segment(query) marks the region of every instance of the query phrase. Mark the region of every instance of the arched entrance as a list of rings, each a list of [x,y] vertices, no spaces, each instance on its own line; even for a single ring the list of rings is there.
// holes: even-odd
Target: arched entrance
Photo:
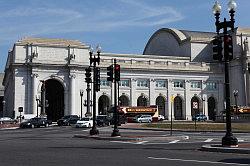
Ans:
[[[156,99],[156,104],[158,107],[158,111],[160,116],[161,115],[165,116],[165,102],[166,102],[164,97],[162,96],[158,96]]]
[[[110,108],[110,101],[108,97],[109,96],[103,95],[99,97],[98,102],[98,114],[101,115],[107,115],[107,112]]]
[[[142,95],[143,96],[138,97],[137,102],[137,106],[148,106],[148,101],[146,97]]]
[[[199,113],[200,107],[199,101],[198,97],[194,96],[193,98],[192,96],[191,103],[191,116],[194,116]]]
[[[175,120],[183,120],[184,119],[183,117],[183,113],[182,102],[183,104],[181,97],[177,96],[174,98],[174,116]]]
[[[215,97],[209,97],[208,100],[208,112],[209,120],[215,120],[216,113],[215,110],[215,106],[216,102],[214,98]]]
[[[63,115],[64,117],[64,88],[62,84],[58,81],[54,79],[50,79],[46,81],[45,80],[46,96],[45,96],[48,103],[48,107],[46,107],[45,111],[48,119],[53,121],[54,122],[61,118]]]
[[[121,107],[128,106],[129,106],[129,98],[125,95],[121,95],[119,99],[120,103],[119,103]]]

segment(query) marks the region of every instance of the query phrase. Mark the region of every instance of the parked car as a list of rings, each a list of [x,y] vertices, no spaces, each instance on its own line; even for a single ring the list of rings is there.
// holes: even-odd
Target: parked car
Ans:
[[[96,124],[99,126],[109,126],[110,124],[110,118],[106,115],[98,115],[96,118]]]
[[[9,117],[1,117],[0,120],[0,124],[9,123],[10,124],[14,124],[18,122],[16,119],[13,119]]]
[[[67,116],[63,116],[61,119],[57,120],[57,124],[60,126],[64,126],[62,125],[67,126],[68,126],[72,124],[76,124],[76,123],[80,118],[76,115],[65,115]]]
[[[165,118],[163,115],[158,115],[158,121],[162,121],[166,119]]]
[[[75,125],[76,128],[86,127],[90,127],[89,128],[93,126],[93,118],[91,117],[85,117],[77,121],[77,123]]]
[[[51,123],[52,125],[52,121],[48,120],[46,119],[48,118],[34,117],[36,118],[32,118],[28,120],[21,123],[20,124],[20,128],[30,128],[41,127],[41,126],[48,127]]]
[[[152,116],[150,115],[137,115],[134,117],[134,121],[137,122],[141,123],[144,122],[151,123],[152,121]]]
[[[198,114],[194,116],[193,115],[192,120],[195,121],[195,120],[198,121],[206,121],[207,120],[207,116],[203,114]]]

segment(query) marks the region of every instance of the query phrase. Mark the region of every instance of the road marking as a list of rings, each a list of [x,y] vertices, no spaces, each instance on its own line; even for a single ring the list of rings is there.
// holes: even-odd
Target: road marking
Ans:
[[[181,140],[176,140],[169,142],[170,143],[176,143],[180,141]]]
[[[239,138],[238,142],[244,142],[244,140],[240,139]]]
[[[117,143],[130,144],[143,144],[149,142],[147,141],[143,141],[135,142],[121,141],[109,141],[112,142]]]
[[[192,160],[179,159],[167,158],[162,158],[148,157],[149,159],[158,160],[163,160],[176,161],[187,162],[202,163],[216,164],[231,165],[235,165],[244,166],[248,165],[249,166],[249,164],[246,164],[232,163],[218,162],[214,161],[216,162],[212,161],[208,161]]]
[[[210,142],[214,139],[208,139],[203,142]]]

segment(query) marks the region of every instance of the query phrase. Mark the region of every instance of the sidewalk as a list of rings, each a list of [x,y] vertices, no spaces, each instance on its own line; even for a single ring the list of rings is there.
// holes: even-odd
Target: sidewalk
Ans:
[[[203,151],[216,152],[227,153],[231,153],[246,154],[250,154],[250,143],[239,143],[238,147],[223,147],[220,145],[203,145],[200,150]]]

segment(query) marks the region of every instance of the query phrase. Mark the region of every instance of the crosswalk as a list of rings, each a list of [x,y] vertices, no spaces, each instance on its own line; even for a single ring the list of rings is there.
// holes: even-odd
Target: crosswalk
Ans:
[[[159,144],[157,145],[166,144],[164,145],[169,144],[178,144],[191,143],[189,144],[194,143],[216,143],[221,142],[221,139],[208,138],[206,139],[189,139],[179,140],[179,139],[168,141],[146,141],[142,140],[138,141],[110,141],[110,142],[115,143],[130,144],[143,145],[152,144],[150,145],[155,144],[155,145]],[[250,142],[250,141],[242,139],[238,139],[238,142]]]

